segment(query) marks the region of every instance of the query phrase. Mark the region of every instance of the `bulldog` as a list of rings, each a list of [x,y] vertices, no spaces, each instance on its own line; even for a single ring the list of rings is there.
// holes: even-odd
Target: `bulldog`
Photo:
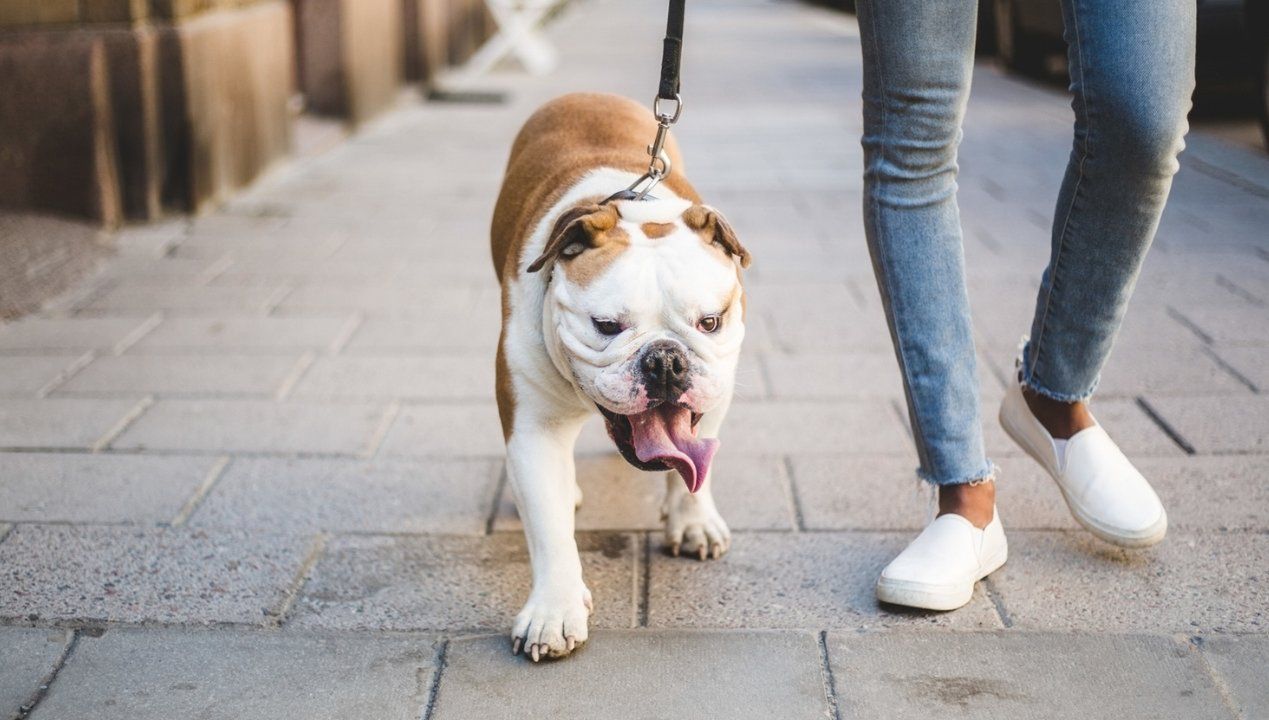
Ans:
[[[643,200],[607,200],[640,178],[649,160],[643,149],[657,127],[646,109],[631,100],[608,94],[571,94],[546,103],[527,120],[514,142],[491,225],[492,258],[502,291],[503,320],[496,359],[496,395],[506,447],[507,475],[525,531],[532,568],[532,589],[512,628],[512,651],[538,659],[563,657],[587,640],[592,596],[585,583],[574,535],[574,511],[582,499],[575,477],[574,444],[587,417],[599,412],[619,453],[637,469],[666,472],[665,538],[672,553],[716,559],[728,550],[731,534],[711,495],[711,464],[719,443],[716,438],[731,400],[744,327],[745,300],[741,272],[751,258],[721,214],[702,202],[685,177],[673,137],[666,144],[673,171]]]

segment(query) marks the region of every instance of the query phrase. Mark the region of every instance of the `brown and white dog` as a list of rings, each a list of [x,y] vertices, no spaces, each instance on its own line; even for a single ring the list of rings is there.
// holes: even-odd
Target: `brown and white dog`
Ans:
[[[681,550],[702,559],[720,557],[729,547],[730,533],[712,498],[710,465],[718,443],[716,437],[731,399],[744,326],[744,297],[740,271],[751,259],[719,212],[703,204],[685,177],[673,138],[666,145],[674,170],[652,193],[655,199],[600,202],[634,182],[647,166],[646,143],[656,129],[647,109],[630,100],[607,94],[570,94],[547,103],[528,120],[514,142],[492,224],[492,256],[502,290],[503,322],[497,356],[497,398],[507,450],[507,472],[526,534],[533,572],[533,591],[513,624],[513,652],[525,651],[534,658],[565,656],[587,639],[592,597],[584,582],[574,534],[574,511],[582,497],[575,478],[573,448],[585,419],[599,411],[618,450],[635,467],[667,473],[666,540],[676,555]]]

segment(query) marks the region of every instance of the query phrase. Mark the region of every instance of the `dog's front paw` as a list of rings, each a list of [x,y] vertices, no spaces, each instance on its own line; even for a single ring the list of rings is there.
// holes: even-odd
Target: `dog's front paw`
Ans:
[[[671,554],[676,557],[684,554],[697,557],[701,560],[720,558],[730,548],[731,534],[726,523],[711,502],[703,502],[695,496],[684,493],[680,496],[669,498],[665,508],[665,538]]]
[[[537,662],[542,658],[557,658],[566,656],[588,639],[588,618],[594,606],[590,591],[579,582],[576,588],[553,588],[540,591],[535,588],[526,604],[517,616],[512,633],[512,654],[523,652]]]

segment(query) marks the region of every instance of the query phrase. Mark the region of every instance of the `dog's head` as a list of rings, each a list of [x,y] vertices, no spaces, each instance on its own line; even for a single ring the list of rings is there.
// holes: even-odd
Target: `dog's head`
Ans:
[[[556,221],[542,253],[526,270],[552,272],[543,310],[544,332],[549,354],[560,373],[601,410],[612,438],[627,461],[645,470],[675,469],[694,493],[704,480],[718,441],[696,437],[698,420],[730,397],[744,329],[744,308],[740,269],[749,265],[750,257],[722,216],[711,208],[676,199],[581,204],[566,211]]]

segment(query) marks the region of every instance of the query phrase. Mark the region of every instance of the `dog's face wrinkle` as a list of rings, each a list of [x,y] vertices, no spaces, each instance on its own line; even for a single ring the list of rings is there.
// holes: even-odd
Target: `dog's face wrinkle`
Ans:
[[[733,312],[743,294],[735,264],[722,250],[701,241],[698,233],[683,227],[655,238],[645,238],[639,225],[621,222],[613,231],[621,230],[627,238],[619,255],[608,257],[605,271],[576,283],[574,273],[561,272],[547,290],[547,328],[553,328],[558,355],[557,366],[583,396],[617,414],[632,414],[646,410],[650,399],[637,363],[648,344],[667,340],[682,348],[689,365],[688,391],[682,399],[696,410],[708,410],[716,404],[732,387],[737,356],[744,333],[743,313]],[[595,325],[595,318],[620,320],[623,327],[616,335],[605,335]],[[714,333],[703,333],[696,327],[702,316],[718,314],[722,322]],[[588,254],[604,252],[602,248],[591,248],[562,264],[585,262]]]

